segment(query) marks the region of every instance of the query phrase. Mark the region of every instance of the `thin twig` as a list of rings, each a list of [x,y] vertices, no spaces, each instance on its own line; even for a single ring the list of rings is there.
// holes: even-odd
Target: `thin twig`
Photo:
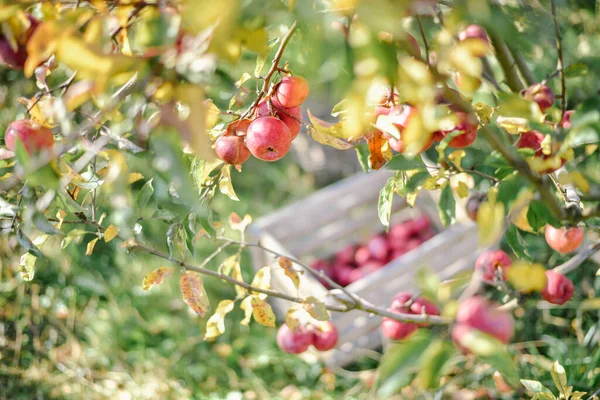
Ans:
[[[285,49],[297,27],[295,20],[289,30],[282,40],[282,41],[272,61],[272,64],[267,74],[264,78],[263,85],[260,91],[257,95],[256,99],[248,109],[242,114],[241,119],[246,118],[256,107],[260,101],[267,93],[269,86],[270,80],[275,72],[277,71],[279,62],[282,56]]]
[[[564,74],[564,61],[563,57],[562,36],[559,23],[557,18],[555,0],[551,0],[551,9],[555,30],[557,45],[558,58],[557,65],[557,71],[559,72],[561,80],[561,110],[563,116],[566,111],[566,82]]]
[[[416,14],[416,19],[418,23],[419,29],[424,43],[425,51],[425,56],[428,67],[430,65],[429,47],[428,43],[424,29],[420,18],[418,14]]]
[[[524,87],[519,77],[515,68],[515,63],[511,54],[503,40],[494,32],[490,30],[488,33],[495,51],[496,56],[505,76],[505,80],[507,84],[513,92],[519,92],[524,89]]]
[[[580,251],[564,263],[554,268],[555,271],[562,274],[566,274],[572,271],[581,265],[585,261],[590,257],[600,250],[600,242],[593,244],[587,248]]]

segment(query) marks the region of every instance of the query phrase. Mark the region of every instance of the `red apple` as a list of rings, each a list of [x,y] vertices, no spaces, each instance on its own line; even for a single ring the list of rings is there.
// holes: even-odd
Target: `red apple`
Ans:
[[[272,99],[272,110],[275,116],[283,121],[287,125],[291,135],[292,140],[296,138],[301,128],[302,112],[300,107],[286,108],[282,107],[274,96]],[[256,117],[266,116],[270,116],[267,101],[263,100],[258,105],[256,109]]]
[[[320,351],[326,351],[330,350],[335,347],[338,341],[339,336],[337,328],[329,321],[322,323],[318,326],[315,326],[315,330],[313,332],[313,336],[312,343],[315,348]]]
[[[549,108],[553,105],[555,100],[555,96],[551,88],[546,85],[542,84],[534,84],[523,91],[523,95],[526,99],[531,100],[537,103],[540,108],[542,112]]]
[[[377,235],[370,239],[367,245],[369,252],[373,259],[380,260],[386,260],[388,253],[390,249],[389,248],[388,243],[384,235]]]
[[[427,231],[421,231],[423,232],[419,233],[418,237],[422,243],[430,239],[435,236],[435,234],[434,232],[430,230],[425,230]]]
[[[477,259],[475,265],[475,269],[479,271],[482,275],[482,279],[486,282],[490,283],[494,283],[496,273],[500,268],[502,271],[502,278],[505,282],[507,278],[507,273],[512,263],[512,261],[508,254],[501,250],[489,250],[481,253]]]
[[[404,339],[409,336],[419,328],[416,324],[409,323],[405,323],[388,318],[384,316],[381,327],[383,335],[388,338],[394,340],[400,340]],[[387,311],[398,311],[391,308]]]
[[[248,160],[251,154],[244,142],[243,137],[222,135],[215,142],[215,152],[219,158],[229,164],[236,165],[242,164]]]
[[[354,277],[352,272],[356,269],[348,264],[336,264],[333,268],[334,276],[336,282],[342,286],[347,286],[353,282],[352,278]]]
[[[335,262],[339,264],[349,264],[353,263],[355,259],[356,247],[355,245],[349,245],[342,249],[343,250],[338,251],[335,257]]]
[[[522,133],[518,140],[516,144],[518,148],[528,148],[534,150],[535,154],[534,155],[535,157],[539,157],[545,160],[552,157],[555,157],[554,154],[555,149],[553,148],[552,154],[548,155],[544,154],[542,148],[542,142],[545,137],[542,133],[534,130]],[[539,171],[539,173],[551,173],[563,166],[566,162],[566,160],[561,158],[561,164],[554,167],[550,167],[542,171]],[[553,143],[553,147],[557,147],[557,143]]]
[[[290,330],[287,324],[283,324],[279,329],[277,335],[277,342],[280,348],[285,352],[291,354],[300,354],[307,350],[313,341],[313,333],[304,327],[299,326],[293,331]]]
[[[424,313],[428,315],[439,315],[439,311],[435,305],[427,300],[419,297],[419,298],[414,299],[410,306],[405,305],[414,297],[408,292],[400,292],[393,299],[391,306],[388,310],[403,313],[415,314],[420,315]],[[390,318],[384,317],[382,321],[382,331],[385,336],[391,339],[398,340],[405,338],[418,329],[419,326],[426,326],[427,324],[406,323],[394,320]]]
[[[290,149],[291,145],[291,135],[289,129],[285,123],[274,117],[265,116],[255,119],[248,128],[246,136],[246,144],[252,155],[262,160],[271,162],[278,160],[284,157]]]
[[[456,112],[459,122],[454,128],[448,131],[438,131],[435,136],[437,140],[443,140],[443,138],[451,132],[456,131],[462,131],[459,135],[454,137],[449,143],[449,147],[456,148],[465,148],[471,145],[476,140],[478,125],[476,122],[470,120],[468,114],[461,112]]]
[[[576,112],[573,110],[569,110],[565,112],[559,124],[559,126],[566,129],[570,129],[571,127],[571,121],[572,115]]]
[[[546,225],[545,232],[545,238],[549,246],[556,251],[560,253],[565,254],[572,252],[580,246],[584,238],[584,230],[580,227],[564,228],[556,228],[550,225]]]
[[[355,282],[376,271],[386,265],[386,261],[375,260],[371,260],[353,270],[350,276],[351,282]]]
[[[547,282],[546,286],[541,293],[542,298],[548,302],[554,304],[562,305],[572,298],[574,290],[574,286],[572,281],[563,275],[553,270],[546,271]]]
[[[54,144],[54,138],[51,130],[36,123],[30,120],[17,120],[10,124],[5,134],[5,143],[7,148],[14,152],[15,148],[16,140],[20,140],[28,153],[31,154],[52,148]]]
[[[414,239],[410,239],[406,244],[406,250],[409,251],[418,247],[421,245],[421,240],[417,238],[412,238]]]
[[[430,222],[429,220],[426,216],[422,215],[412,220],[412,226],[413,232],[419,234],[417,233],[423,232],[429,229],[430,227]]]
[[[497,304],[491,302],[480,296],[474,296],[467,299],[460,304],[456,318],[457,324],[453,330],[453,337],[458,344],[460,344],[467,327],[479,330],[497,339],[503,343],[508,343],[513,334],[513,320],[511,314],[507,311],[499,310]]]
[[[412,225],[409,220],[405,222],[392,226],[389,231],[388,235],[388,239],[393,248],[404,247],[404,243],[413,235]]]
[[[402,249],[394,249],[391,254],[390,257],[390,261],[394,260],[401,257],[402,256],[406,253],[406,250]]]
[[[366,246],[359,246],[355,253],[354,260],[356,264],[360,266],[361,265],[365,263],[371,258],[371,254],[369,248]]]
[[[281,105],[286,108],[290,108],[300,106],[306,99],[309,93],[309,86],[307,81],[303,77],[297,76],[284,76],[277,86],[275,94],[275,97]]]
[[[478,25],[472,24],[458,34],[459,40],[463,41],[469,39],[479,39],[489,44],[489,40],[486,32],[484,28]]]
[[[26,14],[30,24],[29,28],[16,38],[16,46],[14,49],[5,34],[0,34],[0,64],[13,69],[23,70],[28,55],[27,48],[27,43],[30,38],[39,25],[41,23],[29,14]]]

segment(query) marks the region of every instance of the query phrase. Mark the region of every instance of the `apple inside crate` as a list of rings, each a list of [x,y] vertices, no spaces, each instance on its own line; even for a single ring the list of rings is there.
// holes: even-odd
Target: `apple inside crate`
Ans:
[[[371,242],[372,252],[378,253],[377,245],[392,246],[378,217],[377,208],[379,192],[393,173],[389,171],[378,171],[372,173],[355,175],[318,191],[303,200],[285,207],[268,216],[261,218],[249,227],[248,234],[251,241],[259,243],[266,248],[299,260],[306,264],[312,264],[317,260],[333,261],[339,251],[346,251],[350,245],[366,245],[375,237],[381,237]],[[427,221],[432,235],[415,247],[394,258],[379,256],[381,265],[364,267],[369,273],[335,270],[334,275],[352,273],[352,279],[338,282],[348,290],[379,306],[387,308],[395,294],[401,291],[416,291],[414,277],[421,268],[426,268],[436,274],[441,279],[448,279],[460,271],[472,268],[477,254],[477,238],[476,225],[470,222],[460,222],[447,228],[443,227],[438,216],[437,203],[431,192],[423,191],[419,195],[412,209],[403,198],[395,195],[392,210],[390,236],[404,234],[393,231],[399,226],[422,225]],[[331,312],[331,320],[339,332],[339,340],[336,348],[320,355],[331,366],[348,364],[373,349],[380,347],[383,343],[380,331],[381,317],[356,310],[343,313]],[[273,289],[305,297],[312,296],[327,302],[334,300],[329,289],[307,271],[302,274],[299,290],[295,289],[292,282],[277,265],[275,256],[258,248],[252,248],[253,268],[258,269],[267,265],[273,265],[271,283]],[[283,299],[270,298],[278,316],[278,324],[283,322],[285,312],[293,304]],[[457,206],[457,220],[464,221],[461,206]],[[294,265],[295,269],[303,271],[302,266]],[[343,253],[340,258],[349,258]]]

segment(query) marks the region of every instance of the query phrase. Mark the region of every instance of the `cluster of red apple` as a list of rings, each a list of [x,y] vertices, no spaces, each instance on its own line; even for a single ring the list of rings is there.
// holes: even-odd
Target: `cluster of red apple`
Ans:
[[[310,265],[315,269],[322,272],[340,285],[346,286],[385,266],[391,261],[403,255],[409,251],[419,246],[425,241],[435,235],[426,216],[421,216],[392,226],[387,234],[381,233],[371,238],[365,245],[350,245],[342,249],[329,261],[321,259],[316,260]]]
[[[277,342],[280,348],[284,351],[291,354],[299,354],[305,352],[312,345],[317,351],[328,351],[335,347],[339,337],[337,329],[330,321],[324,322],[300,324],[292,329],[285,323],[279,328],[277,335]]]
[[[290,149],[292,141],[297,137],[302,125],[302,114],[300,106],[307,98],[309,91],[309,85],[303,77],[297,76],[284,76],[274,89],[273,95],[259,102],[254,112],[254,119],[239,119],[230,123],[224,133],[215,142],[215,150],[218,157],[227,163],[234,165],[240,165],[249,159],[250,155],[265,161],[277,161],[286,155]]]

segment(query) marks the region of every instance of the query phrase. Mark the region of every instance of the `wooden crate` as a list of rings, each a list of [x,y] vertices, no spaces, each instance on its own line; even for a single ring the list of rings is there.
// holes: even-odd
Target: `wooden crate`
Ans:
[[[388,171],[378,171],[350,177],[316,192],[307,198],[260,219],[250,226],[248,233],[250,240],[258,242],[267,248],[309,263],[315,258],[327,258],[348,244],[364,242],[373,235],[384,230],[377,216],[378,193],[392,173]],[[422,214],[427,215],[438,233],[419,247],[392,261],[384,267],[349,285],[347,289],[378,305],[387,307],[395,294],[401,291],[415,291],[414,276],[422,266],[434,271],[441,279],[448,279],[460,271],[472,268],[478,249],[476,225],[464,218],[463,207],[457,207],[457,220],[462,221],[444,230],[439,219],[434,196],[429,192],[423,191],[418,197],[414,208],[410,208],[402,198],[395,196],[392,213],[392,224]],[[320,354],[330,366],[347,364],[363,354],[365,349],[375,349],[383,345],[380,329],[381,317],[355,310],[347,313],[332,313],[332,321],[339,330],[340,338],[336,349]],[[324,299],[328,291],[320,282],[306,272],[302,277],[298,294],[303,297],[310,296]],[[296,293],[296,289],[281,268],[272,268],[272,283],[274,289],[288,293]],[[252,252],[253,264],[256,269],[273,264],[275,256],[255,247]],[[287,300],[271,299],[273,305],[281,319],[291,304]],[[300,271],[302,266],[294,266]]]

